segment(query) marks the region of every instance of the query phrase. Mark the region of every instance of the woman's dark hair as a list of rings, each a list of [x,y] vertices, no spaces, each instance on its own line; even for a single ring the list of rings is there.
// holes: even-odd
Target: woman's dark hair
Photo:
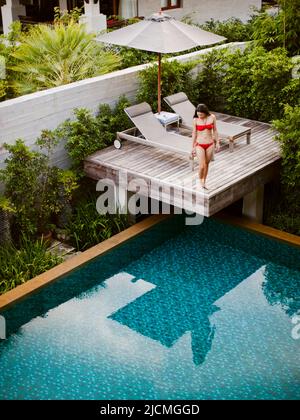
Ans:
[[[205,113],[207,116],[211,115],[211,114],[208,108],[205,104],[200,104],[196,107],[195,112],[194,118],[198,118],[197,112],[198,114],[198,112]]]

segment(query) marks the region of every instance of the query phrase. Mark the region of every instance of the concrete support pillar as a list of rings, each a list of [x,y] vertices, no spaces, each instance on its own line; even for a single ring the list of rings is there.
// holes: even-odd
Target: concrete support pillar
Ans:
[[[85,24],[86,26],[87,31],[91,33],[94,32],[96,33],[103,30],[107,29],[106,15],[100,13],[100,11],[99,0],[90,0],[84,2],[84,15],[81,16],[80,21],[80,22]]]
[[[264,192],[264,185],[261,185],[252,192],[243,197],[243,215],[247,216],[248,217],[254,221],[261,223],[263,222],[263,214]]]
[[[59,6],[62,11],[67,10],[68,10],[67,0],[59,0]]]
[[[3,30],[4,34],[8,34],[10,25],[14,22],[13,21],[19,20],[19,15],[26,15],[26,10],[25,6],[20,4],[18,0],[6,0],[6,5],[2,6],[1,9],[3,25]]]

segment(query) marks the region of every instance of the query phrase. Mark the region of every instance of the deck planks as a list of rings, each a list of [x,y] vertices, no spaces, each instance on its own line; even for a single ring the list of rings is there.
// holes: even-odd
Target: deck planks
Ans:
[[[246,137],[242,137],[234,142],[234,152],[230,153],[228,144],[222,145],[220,153],[215,153],[215,161],[211,162],[207,185],[209,190],[203,193],[196,184],[198,177],[198,165],[196,161],[194,172],[190,170],[188,159],[179,154],[131,142],[125,142],[119,151],[112,146],[91,155],[85,161],[85,169],[87,176],[97,180],[101,177],[109,177],[118,182],[118,174],[123,171],[128,173],[130,179],[137,177],[144,179],[148,184],[152,183],[163,186],[174,186],[175,190],[174,197],[163,196],[163,200],[168,203],[178,203],[181,189],[183,185],[186,192],[191,195],[191,202],[196,196],[203,197],[203,214],[208,217],[242,197],[241,193],[245,194],[252,191],[256,186],[268,182],[272,176],[275,176],[278,170],[280,159],[280,146],[275,140],[276,132],[269,124],[215,112],[217,119],[252,128],[251,145],[246,145]]]

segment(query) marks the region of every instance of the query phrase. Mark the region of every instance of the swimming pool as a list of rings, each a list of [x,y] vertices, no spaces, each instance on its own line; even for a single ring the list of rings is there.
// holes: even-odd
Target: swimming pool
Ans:
[[[254,399],[300,399],[300,341],[293,333],[295,315],[300,314],[300,250],[209,218],[201,226],[185,226],[179,216],[160,224],[122,246],[81,268],[3,313],[7,320],[9,337],[0,343],[0,399]]]

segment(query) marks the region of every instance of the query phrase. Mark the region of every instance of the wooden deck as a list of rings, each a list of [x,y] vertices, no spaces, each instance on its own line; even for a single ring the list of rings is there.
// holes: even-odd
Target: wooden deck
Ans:
[[[129,187],[129,182],[137,178],[142,179],[149,185],[146,194],[153,198],[186,210],[191,210],[208,217],[219,211],[251,192],[259,186],[268,182],[278,173],[280,158],[280,149],[278,144],[274,139],[276,133],[269,124],[223,114],[215,113],[218,119],[227,122],[243,125],[252,129],[251,144],[247,146],[245,138],[241,138],[235,142],[234,153],[229,152],[228,141],[224,141],[220,152],[215,154],[215,161],[211,162],[207,183],[208,191],[201,190],[198,183],[198,164],[195,165],[195,171],[191,171],[188,160],[181,155],[131,142],[125,142],[120,150],[110,147],[95,153],[85,160],[85,171],[88,176],[96,180],[103,178],[108,178],[124,185],[129,190],[136,192],[132,182]]]

